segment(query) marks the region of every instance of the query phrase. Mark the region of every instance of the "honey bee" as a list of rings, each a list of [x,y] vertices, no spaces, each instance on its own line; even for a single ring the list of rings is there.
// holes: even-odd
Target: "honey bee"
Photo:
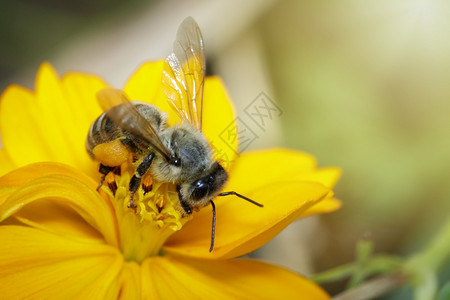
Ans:
[[[133,195],[140,186],[142,177],[149,173],[155,181],[175,183],[183,215],[188,215],[211,203],[213,215],[210,252],[214,246],[216,215],[213,199],[218,196],[234,195],[261,207],[262,205],[234,191],[221,192],[228,179],[228,174],[219,162],[214,160],[212,148],[202,133],[202,109],[205,72],[205,59],[203,39],[199,27],[192,17],[188,17],[183,21],[178,30],[172,53],[166,58],[162,78],[163,88],[170,104],[181,118],[182,122],[174,126],[167,126],[167,114],[161,111],[154,105],[130,101],[123,91],[112,89],[106,89],[99,92],[97,96],[100,106],[106,111],[96,119],[91,126],[86,141],[86,148],[91,157],[100,162],[99,171],[102,175],[101,186],[106,175],[125,162],[131,152],[136,159],[134,176],[129,181],[130,199],[129,207],[134,209]]]

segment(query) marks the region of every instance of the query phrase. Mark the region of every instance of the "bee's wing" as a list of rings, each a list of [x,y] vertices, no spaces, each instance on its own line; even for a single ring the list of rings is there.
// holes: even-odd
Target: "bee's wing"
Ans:
[[[203,40],[199,27],[192,17],[188,17],[183,21],[178,30],[172,53],[167,57],[165,61],[162,79],[164,91],[171,105],[178,113],[181,119],[187,121],[200,131],[202,127],[202,117],[203,91],[205,75],[205,58]]]
[[[107,115],[112,121],[123,129],[130,132],[137,137],[147,142],[168,160],[171,158],[170,152],[161,141],[156,131],[147,119],[143,116],[142,116],[123,91],[116,89],[105,89],[97,92],[97,98],[100,105]]]

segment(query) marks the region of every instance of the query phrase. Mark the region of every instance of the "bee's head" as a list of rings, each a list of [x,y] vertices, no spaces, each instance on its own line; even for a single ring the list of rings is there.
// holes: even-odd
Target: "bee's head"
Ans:
[[[228,175],[224,168],[217,162],[214,162],[210,169],[208,171],[206,175],[192,181],[186,182],[180,185],[181,190],[180,191],[184,201],[192,208],[200,208],[208,205],[211,200],[220,192],[226,183],[228,178]]]

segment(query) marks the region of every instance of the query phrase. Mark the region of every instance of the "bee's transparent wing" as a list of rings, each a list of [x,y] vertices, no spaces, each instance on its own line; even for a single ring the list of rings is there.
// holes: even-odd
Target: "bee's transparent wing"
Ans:
[[[156,131],[147,119],[143,116],[142,116],[123,91],[116,89],[105,89],[97,92],[97,98],[100,105],[110,119],[124,130],[128,131],[137,137],[147,142],[156,150],[164,156],[168,161],[171,157],[170,152],[161,141]]]
[[[171,105],[178,113],[181,119],[190,123],[196,128],[201,130],[202,126],[202,117],[203,91],[205,75],[205,58],[203,40],[198,24],[190,16],[183,21],[178,30],[172,53],[167,57],[165,61],[162,79],[164,91]]]

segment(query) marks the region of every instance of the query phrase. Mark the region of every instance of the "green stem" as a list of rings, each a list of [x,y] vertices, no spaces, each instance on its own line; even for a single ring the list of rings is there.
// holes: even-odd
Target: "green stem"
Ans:
[[[332,300],[349,300],[353,299],[364,300],[373,299],[382,295],[397,288],[405,283],[405,278],[399,273],[390,273],[392,274],[383,275],[379,276],[368,281],[355,288],[345,291],[333,297]]]
[[[441,267],[450,257],[450,219],[441,228],[428,244],[422,251],[411,256],[406,261],[394,256],[379,255],[371,257],[371,248],[366,245],[360,249],[368,251],[360,251],[355,262],[338,267],[313,276],[311,279],[319,283],[334,281],[354,275],[359,272],[359,279],[364,279],[371,275],[382,274],[362,284],[357,287],[344,292],[332,299],[369,299],[383,294],[404,284],[411,284],[414,289],[414,298],[418,300],[431,300],[436,298],[438,287],[438,283],[436,274]]]
[[[385,255],[377,255],[367,261],[363,269],[364,277],[391,272],[399,269],[404,261],[400,257]],[[309,278],[319,284],[336,281],[352,276],[356,272],[358,272],[361,268],[358,261],[352,263],[346,264],[323,272],[312,276]]]
[[[428,245],[420,252],[414,255],[407,260],[403,269],[404,271],[410,278],[411,283],[414,287],[414,291],[415,299],[426,300],[431,299],[435,299],[437,293],[438,285],[436,274],[439,269],[448,259],[450,255],[450,218],[434,237]]]
[[[446,262],[450,255],[450,217],[447,222],[434,237],[433,239],[423,251],[417,255],[416,259],[419,259],[428,266],[428,268],[435,272]]]
[[[320,284],[337,281],[348,277],[353,273],[356,267],[355,263],[351,263],[349,264],[341,265],[341,266],[328,270],[318,274],[316,274],[310,277],[310,279]]]

